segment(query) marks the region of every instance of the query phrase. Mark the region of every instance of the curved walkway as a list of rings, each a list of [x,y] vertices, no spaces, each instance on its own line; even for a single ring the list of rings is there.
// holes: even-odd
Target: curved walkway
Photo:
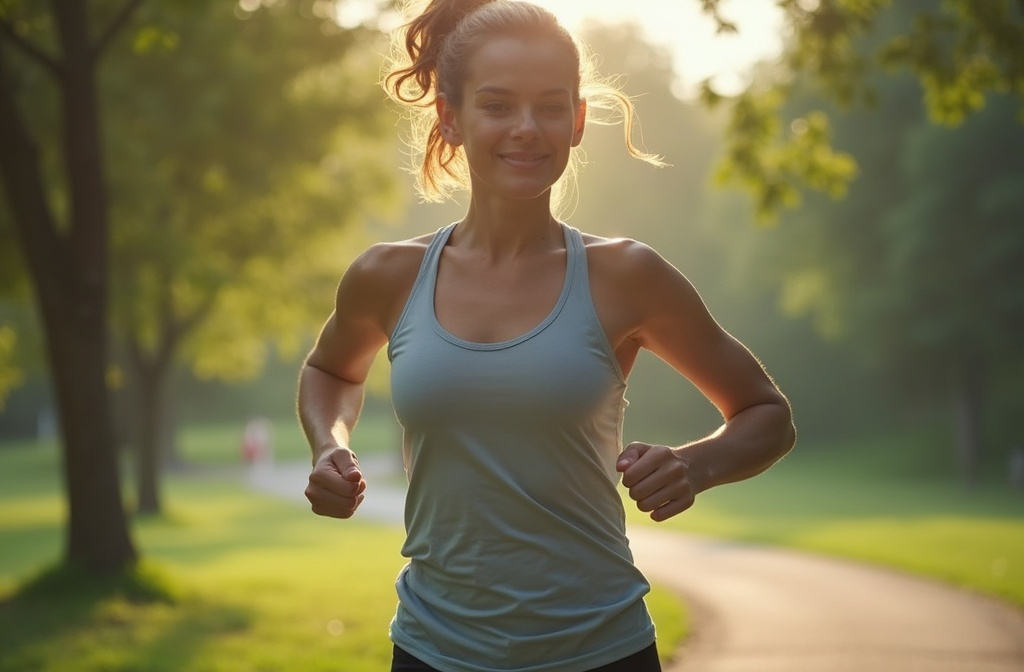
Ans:
[[[1005,604],[935,582],[876,567],[785,550],[687,536],[645,528],[632,528],[629,534],[637,563],[654,581],[680,592],[693,611],[694,630],[669,672],[1024,672],[1024,613]]]
[[[680,593],[693,612],[692,634],[667,672],[1024,672],[1024,612],[994,600],[934,582],[879,568],[785,550],[689,536],[647,527],[630,528],[631,545],[638,565],[655,581]],[[357,516],[389,523],[401,523],[404,492],[392,477],[402,467],[391,459],[379,459],[360,463],[370,485]],[[257,467],[249,472],[249,482],[255,488],[301,502],[309,469],[305,464]]]

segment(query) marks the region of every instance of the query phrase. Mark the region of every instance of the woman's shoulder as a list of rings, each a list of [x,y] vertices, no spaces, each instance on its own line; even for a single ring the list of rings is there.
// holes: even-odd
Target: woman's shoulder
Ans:
[[[634,278],[639,271],[653,271],[668,264],[663,257],[652,247],[640,241],[625,237],[607,237],[581,232],[589,263],[593,272],[627,275]]]
[[[364,250],[349,266],[345,272],[339,285],[336,303],[339,312],[355,317],[372,317],[382,325],[389,324],[410,293],[428,247],[435,234],[431,233],[400,241],[374,243]]]
[[[414,279],[423,260],[426,250],[436,234],[431,233],[399,241],[374,243],[365,249],[352,263],[346,272],[346,276],[351,276],[353,280],[372,283],[377,285]]]
[[[664,300],[671,302],[691,299],[696,293],[691,283],[682,272],[650,245],[630,238],[620,237],[606,237],[583,233],[583,240],[587,253],[588,267],[592,286],[603,294],[636,304],[648,304],[651,309],[659,309]]]
[[[594,249],[609,251],[617,250],[621,253],[628,250],[645,248],[649,250],[653,249],[644,243],[628,237],[611,237],[598,235],[581,230],[580,233],[585,246],[590,251]]]

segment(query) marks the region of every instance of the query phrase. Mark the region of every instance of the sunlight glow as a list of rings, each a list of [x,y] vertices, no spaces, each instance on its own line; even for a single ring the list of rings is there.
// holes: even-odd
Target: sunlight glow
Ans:
[[[703,13],[697,0],[533,0],[552,11],[571,30],[577,31],[586,19],[593,19],[604,22],[633,22],[639,25],[651,42],[669,47],[673,56],[674,67],[679,79],[675,92],[682,97],[691,97],[703,80],[710,78],[718,92],[729,95],[737,93],[747,85],[749,69],[758,62],[777,58],[782,48],[782,17],[774,0],[725,0],[722,4],[722,16],[738,25],[738,34],[716,34],[715,22]]]
[[[700,0],[531,0],[552,11],[567,28],[577,33],[587,19],[608,23],[631,22],[638,24],[649,41],[670,48],[678,81],[674,91],[682,98],[693,97],[702,81],[709,78],[719,93],[730,95],[740,92],[747,84],[750,69],[758,62],[777,58],[782,48],[783,20],[775,0],[722,0],[721,11],[723,16],[738,26],[738,34],[717,34],[714,21],[701,10]],[[337,21],[341,26],[373,25],[384,31],[398,27],[397,14],[384,10],[388,0],[345,0],[334,5]],[[327,4],[330,0],[317,0],[316,4]]]

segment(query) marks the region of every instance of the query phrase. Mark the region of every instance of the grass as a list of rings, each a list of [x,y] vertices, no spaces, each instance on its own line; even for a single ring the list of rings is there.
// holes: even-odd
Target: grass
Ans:
[[[171,477],[167,485],[168,513],[162,517],[136,520],[135,538],[151,563],[146,584],[168,585],[153,598],[140,599],[123,590],[67,590],[37,589],[38,580],[14,593],[32,569],[58,557],[63,512],[42,494],[11,502],[5,492],[0,527],[0,546],[19,551],[0,560],[4,591],[14,595],[0,606],[0,671],[15,672],[34,670],[124,671],[337,670],[341,659],[352,672],[383,670],[391,657],[386,632],[394,607],[393,581],[404,560],[398,553],[403,533],[397,528],[322,520],[293,504],[249,493],[240,478],[222,470],[216,478]],[[29,536],[37,541],[29,548],[19,548]]]
[[[661,525],[682,531],[800,549],[861,560],[930,577],[998,597],[1024,607],[1024,494],[996,481],[970,490],[954,483],[935,438],[927,435],[908,435],[828,445],[799,446],[792,455],[756,479],[711,490],[699,496],[693,509]],[[646,516],[632,509],[631,520],[650,524]]]
[[[166,514],[134,521],[135,539],[147,558],[136,573],[110,585],[85,585],[65,571],[36,572],[59,557],[64,513],[57,476],[55,447],[26,444],[0,448],[0,633],[0,672],[226,672],[317,671],[376,672],[389,666],[391,648],[386,633],[395,607],[394,580],[405,560],[398,553],[403,537],[402,528],[319,518],[293,503],[255,494],[247,489],[239,470],[226,467],[238,464],[238,429],[213,428],[193,428],[182,437],[185,456],[216,467],[205,472],[171,474],[166,481]],[[648,599],[667,656],[686,631],[684,606],[668,592],[657,587]],[[387,446],[388,423],[361,424],[361,439]],[[275,433],[277,454],[291,457],[291,448],[281,445],[294,430],[284,424]]]

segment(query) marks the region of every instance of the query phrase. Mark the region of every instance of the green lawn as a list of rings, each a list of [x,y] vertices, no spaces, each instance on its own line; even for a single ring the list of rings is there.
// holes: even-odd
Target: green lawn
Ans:
[[[156,567],[159,599],[133,599],[131,595],[48,590],[8,602],[0,610],[0,671],[13,672],[36,670],[194,672],[240,670],[339,670],[377,672],[391,659],[386,630],[394,607],[393,582],[403,560],[397,552],[402,537],[399,529],[320,519],[291,504],[246,492],[239,478],[223,475],[198,481],[172,478],[167,492],[171,505],[167,516],[138,522],[135,537],[148,558],[147,572]],[[29,529],[35,538],[47,537],[33,545],[36,563],[57,557],[60,520],[54,507],[41,507],[30,522],[19,519],[21,530],[11,523],[5,501],[0,539],[5,548],[16,547]],[[18,576],[26,569],[27,553],[21,552]],[[32,501],[13,509],[16,514],[32,509]]]
[[[27,445],[0,447],[0,672],[264,672],[315,671],[377,672],[388,667],[391,653],[386,631],[395,606],[394,580],[404,561],[398,552],[403,536],[400,528],[318,518],[302,506],[249,492],[238,468],[238,430],[198,427],[182,437],[186,456],[214,467],[206,471],[171,475],[166,482],[167,515],[136,521],[135,536],[147,559],[134,581],[114,587],[72,588],[65,576],[46,577],[24,588],[26,581],[59,556],[64,512],[59,491],[56,448]],[[686,613],[676,598],[658,587],[649,600],[666,656],[685,633]],[[301,450],[281,444],[295,441],[294,430],[286,423],[274,433],[278,456],[301,457]],[[378,445],[387,446],[388,426],[371,422],[359,428],[363,439],[381,438]]]

